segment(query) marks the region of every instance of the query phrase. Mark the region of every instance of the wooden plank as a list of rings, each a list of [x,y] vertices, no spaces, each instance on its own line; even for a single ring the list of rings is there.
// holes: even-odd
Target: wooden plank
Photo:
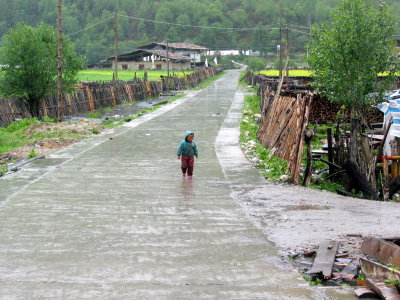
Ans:
[[[389,300],[400,300],[400,294],[397,287],[393,285],[371,279],[368,278],[367,281],[368,287],[373,291],[379,295],[382,299]]]
[[[320,243],[317,252],[317,254],[312,267],[307,273],[316,274],[322,273],[325,279],[331,278],[332,274],[332,268],[335,261],[337,249],[338,249],[339,243],[338,241],[331,241],[327,240]]]
[[[378,238],[372,237],[365,237],[362,244],[361,249],[362,252],[372,258],[383,263],[387,264],[391,263],[396,267],[400,267],[400,247],[391,240],[386,240]],[[398,239],[393,239],[396,240]]]
[[[349,281],[353,281],[354,279],[357,275],[359,266],[358,261],[354,260],[347,264],[344,268],[340,273],[343,277],[349,279]]]
[[[364,258],[360,258],[360,264],[362,273],[368,278],[371,278],[382,281],[387,280],[400,280],[400,271],[375,262]]]
[[[379,298],[381,297],[370,289],[368,288],[359,288],[354,291],[357,297],[362,299],[363,298]]]

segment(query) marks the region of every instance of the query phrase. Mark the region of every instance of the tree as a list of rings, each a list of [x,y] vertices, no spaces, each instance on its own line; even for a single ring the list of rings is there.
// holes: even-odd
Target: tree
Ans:
[[[254,51],[260,51],[261,55],[266,55],[267,51],[268,53],[268,48],[269,44],[272,40],[268,38],[268,33],[261,23],[259,23],[257,29],[254,30],[252,34],[252,40],[251,44],[253,52]]]
[[[358,144],[361,128],[360,124],[365,114],[365,110],[371,106],[375,101],[371,93],[381,93],[388,88],[388,84],[394,82],[394,77],[399,65],[395,49],[394,33],[395,23],[388,11],[386,5],[382,2],[377,3],[370,0],[342,0],[332,17],[332,23],[313,28],[312,37],[310,44],[310,56],[308,61],[313,72],[314,78],[314,86],[319,93],[326,96],[329,100],[349,107],[351,112],[352,123],[349,156],[350,161],[357,163]],[[383,72],[387,76],[383,78],[378,78]]]
[[[264,58],[258,57],[249,57],[245,59],[245,63],[248,67],[249,68],[253,70],[264,70],[266,66],[266,62]]]
[[[39,116],[39,105],[42,98],[48,95],[56,92],[57,82],[57,36],[52,27],[42,23],[35,28],[21,23],[17,25],[15,29],[11,29],[4,37],[4,44],[0,51],[0,63],[7,66],[0,81],[0,91],[4,96],[24,99],[28,105],[32,116]],[[83,59],[76,54],[72,44],[68,38],[63,36],[63,92],[68,92],[72,90],[77,82],[77,73],[82,67]]]

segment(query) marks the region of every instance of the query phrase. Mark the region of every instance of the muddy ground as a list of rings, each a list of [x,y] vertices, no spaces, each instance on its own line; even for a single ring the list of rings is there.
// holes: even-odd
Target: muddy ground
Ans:
[[[33,124],[25,130],[25,135],[30,136],[51,134],[52,133],[57,132],[60,137],[41,139],[35,140],[28,145],[14,149],[5,153],[0,154],[0,160],[2,165],[7,164],[7,165],[17,163],[23,160],[27,159],[33,149],[37,155],[47,155],[80,141],[85,138],[88,138],[105,130],[104,127],[96,121],[92,120],[81,119],[76,122],[46,123]],[[76,138],[72,138],[71,136],[76,136]]]
[[[316,190],[287,184],[268,183],[263,186],[258,187],[240,196],[239,199],[246,199],[246,201],[240,201],[239,205],[244,209],[250,220],[266,234],[270,240],[274,242],[281,255],[291,260],[295,267],[302,273],[310,267],[314,257],[309,258],[303,257],[304,253],[317,249],[320,242],[327,240],[340,241],[338,253],[348,253],[349,258],[365,257],[361,252],[361,247],[364,237],[369,236],[387,238],[400,237],[399,225],[400,221],[400,214],[399,203],[365,200],[341,196],[330,192]]]

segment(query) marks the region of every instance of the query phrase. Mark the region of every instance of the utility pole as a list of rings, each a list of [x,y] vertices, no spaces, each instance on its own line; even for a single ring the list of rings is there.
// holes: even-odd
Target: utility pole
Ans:
[[[286,25],[286,76],[288,79],[289,75],[289,62],[288,64],[289,58],[289,32],[288,25]]]
[[[169,72],[170,68],[169,61],[169,44],[168,39],[166,43],[167,47],[167,75],[169,79]]]
[[[58,6],[57,4],[58,14],[58,57],[57,78],[57,98],[58,102],[57,109],[57,117],[58,121],[61,121],[62,117],[62,113],[60,107],[62,103],[62,58],[63,60],[62,53],[63,48],[62,39],[62,0],[58,0]]]
[[[118,81],[118,17],[117,10],[115,10],[114,13],[114,33],[115,37],[114,46],[114,80],[117,81]]]
[[[283,77],[282,76],[282,72],[283,74],[282,69],[283,69],[282,66],[282,23],[280,23],[279,34],[279,78]]]
[[[167,84],[166,91],[169,92],[169,89],[170,73],[169,56],[169,42],[167,38],[166,44],[167,48],[166,47],[167,55]]]

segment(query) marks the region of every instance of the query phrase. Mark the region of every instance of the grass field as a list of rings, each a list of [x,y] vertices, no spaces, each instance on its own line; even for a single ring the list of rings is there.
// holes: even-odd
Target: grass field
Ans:
[[[81,70],[78,74],[79,81],[111,81],[113,78],[114,69],[86,69],[88,70]],[[135,71],[137,78],[143,78],[145,71],[125,70],[119,70],[118,75],[120,80],[126,81],[134,79]],[[160,75],[167,76],[167,71],[151,70],[147,70],[148,76],[149,81],[157,81],[161,80]],[[194,72],[190,70],[188,71],[170,71],[170,75],[174,75],[177,76],[182,77],[187,74]]]

